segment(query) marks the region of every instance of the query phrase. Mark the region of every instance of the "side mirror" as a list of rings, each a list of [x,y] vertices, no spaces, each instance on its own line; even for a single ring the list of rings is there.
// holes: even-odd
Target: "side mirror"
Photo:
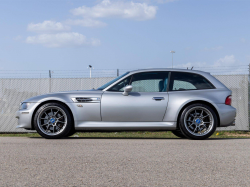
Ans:
[[[128,93],[132,91],[132,85],[127,85],[129,86],[124,87],[124,91],[123,94],[124,96],[128,96],[130,94]]]

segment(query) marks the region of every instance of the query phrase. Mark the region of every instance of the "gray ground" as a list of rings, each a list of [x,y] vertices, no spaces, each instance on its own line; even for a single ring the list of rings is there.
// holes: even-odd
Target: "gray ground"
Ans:
[[[8,137],[0,137],[0,186],[108,186],[250,186],[250,139],[212,139],[204,141],[196,141],[176,139],[95,139],[73,138],[58,140],[48,140],[40,138]]]

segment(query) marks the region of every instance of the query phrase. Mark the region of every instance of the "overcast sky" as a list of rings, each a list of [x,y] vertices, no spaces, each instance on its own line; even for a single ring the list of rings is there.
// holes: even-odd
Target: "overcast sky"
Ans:
[[[170,50],[175,50],[174,63],[176,67],[197,66],[211,67],[222,66],[247,66],[250,62],[250,0],[135,0],[129,1],[123,0],[28,0],[0,0],[0,70],[80,70],[85,70],[90,63],[97,69],[133,69],[155,67],[170,67],[172,59]]]

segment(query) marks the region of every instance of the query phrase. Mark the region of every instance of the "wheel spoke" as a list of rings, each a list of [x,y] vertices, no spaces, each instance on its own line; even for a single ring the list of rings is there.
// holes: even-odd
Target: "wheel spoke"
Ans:
[[[194,134],[197,128],[197,126],[196,125],[194,132],[193,130]]]
[[[207,126],[205,124],[201,124],[202,127],[203,125],[206,129],[207,131]]]
[[[59,111],[58,109],[57,111],[54,115],[55,117],[56,115]]]
[[[199,126],[199,131],[201,134],[201,130],[202,131],[200,127]]]
[[[61,116],[58,118],[56,119],[58,120],[63,117],[65,116]]]
[[[195,124],[193,123],[188,126],[189,127],[193,125]]]
[[[44,113],[47,117],[48,115],[48,119],[50,117],[45,111]]]
[[[65,123],[67,122],[59,121],[59,120],[56,122]]]
[[[205,116],[202,118],[203,119],[209,116],[209,114]]]
[[[203,111],[202,109],[200,116],[201,117],[203,117]]]
[[[60,127],[56,125],[57,131],[61,130],[60,129]]]

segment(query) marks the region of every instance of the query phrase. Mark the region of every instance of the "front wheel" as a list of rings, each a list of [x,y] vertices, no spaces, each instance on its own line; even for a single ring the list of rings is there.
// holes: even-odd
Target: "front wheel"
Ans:
[[[34,126],[36,130],[42,137],[50,139],[53,139],[65,137],[71,132],[72,132],[73,124],[73,120],[69,111],[63,104],[57,103],[48,103],[43,105],[39,108],[35,114],[34,119]]]
[[[214,110],[210,107],[204,104],[200,104],[196,103],[198,104],[193,104],[186,107],[183,111],[180,117],[179,122],[179,127],[183,135],[190,139],[199,140],[206,139],[210,137],[214,132],[215,131],[218,124],[218,119],[216,114]]]

